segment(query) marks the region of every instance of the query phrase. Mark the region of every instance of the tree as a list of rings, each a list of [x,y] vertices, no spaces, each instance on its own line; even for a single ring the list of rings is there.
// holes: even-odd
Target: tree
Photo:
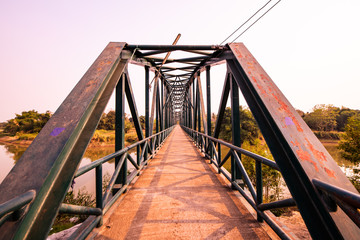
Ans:
[[[50,111],[46,111],[46,113],[38,113],[38,112],[34,110],[29,110],[31,111],[24,111],[20,114],[16,114],[16,118],[8,120],[6,124],[5,125],[4,131],[5,133],[9,133],[10,135],[14,135],[18,132],[27,133],[36,133],[40,132],[40,131],[47,122],[50,119],[51,115]]]
[[[343,107],[342,107],[339,112],[339,113],[336,118],[337,123],[337,127],[336,127],[338,131],[343,131],[345,130],[345,126],[347,123],[348,118],[357,114],[360,112],[359,110],[355,110]]]
[[[107,113],[108,114],[104,113],[103,114],[97,127],[97,129],[112,130],[116,129],[115,128],[115,111],[112,110]]]
[[[360,115],[354,115],[348,119],[348,122],[345,127],[345,132],[344,139],[340,142],[339,147],[343,152],[341,153],[343,158],[349,160],[354,163],[360,162]]]
[[[259,129],[255,120],[250,110],[242,107],[241,105],[239,109],[240,111],[240,140],[241,144],[247,140],[250,144],[254,144],[256,139],[259,137]],[[226,141],[231,142],[232,140],[232,133],[231,112],[231,108],[227,107],[225,110],[220,132],[219,137],[220,138]]]
[[[319,104],[314,107],[312,112],[305,114],[304,119],[304,120],[312,130],[321,131],[332,131],[336,129],[337,124],[336,119],[339,113],[340,109],[331,105]]]

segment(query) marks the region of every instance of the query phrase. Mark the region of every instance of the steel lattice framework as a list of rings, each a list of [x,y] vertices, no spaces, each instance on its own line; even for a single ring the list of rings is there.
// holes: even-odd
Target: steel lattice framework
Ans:
[[[360,217],[359,212],[360,196],[333,159],[261,66],[241,42],[221,46],[167,45],[136,45],[112,42],[107,46],[64,101],[25,153],[0,185],[0,239],[41,239],[46,237],[58,213],[84,214],[91,215],[73,235],[73,239],[85,238],[94,227],[101,224],[103,216],[114,202],[127,190],[127,186],[157,152],[175,124],[179,122],[206,156],[243,196],[258,213],[258,221],[266,221],[282,239],[289,239],[288,235],[267,215],[266,210],[282,207],[294,206],[298,207],[313,239],[358,239],[360,235]],[[116,107],[115,152],[79,169],[79,164],[114,89],[116,94]],[[246,100],[274,157],[275,162],[242,149],[240,143],[239,88]],[[93,169],[96,173],[96,207],[73,206],[62,203],[73,179]],[[270,203],[262,203],[262,164],[280,171],[291,193],[292,198]],[[127,67],[129,63],[143,66],[145,70],[145,136],[142,128]],[[211,66],[226,63],[227,69],[214,130],[211,126],[211,113],[210,76]],[[218,139],[228,97],[231,101],[232,117],[232,144]],[[139,141],[125,148],[124,141],[125,104],[127,100]],[[102,164],[115,158],[116,168],[104,194],[102,192]],[[252,185],[241,160],[241,155],[251,156],[256,163],[256,187]],[[206,73],[206,95],[203,94],[200,76],[201,71]],[[221,145],[231,148],[227,155],[221,156]],[[230,158],[231,172],[227,172],[222,166]],[[127,159],[136,168],[128,175]],[[138,159],[133,159],[128,152],[135,147]],[[150,70],[156,74],[150,83]],[[150,103],[150,88],[153,94]]]

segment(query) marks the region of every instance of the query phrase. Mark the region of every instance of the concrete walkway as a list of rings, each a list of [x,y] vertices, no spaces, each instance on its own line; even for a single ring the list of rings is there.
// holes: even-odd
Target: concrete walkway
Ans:
[[[182,129],[177,125],[156,157],[151,161],[149,165],[110,216],[104,223],[95,239],[179,239],[271,239],[226,184],[205,161]]]

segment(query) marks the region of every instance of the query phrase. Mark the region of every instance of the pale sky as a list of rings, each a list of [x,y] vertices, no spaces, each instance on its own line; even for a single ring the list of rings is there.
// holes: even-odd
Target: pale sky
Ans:
[[[200,45],[219,44],[268,0],[200,1],[189,0],[175,1],[93,1],[86,0],[76,1],[23,1],[10,1],[0,0],[0,79],[1,83],[0,106],[0,122],[10,119],[22,111],[34,109],[44,113],[47,109],[54,112],[100,53],[110,41],[126,42],[132,44],[171,44],[178,33],[182,34],[178,44]],[[360,33],[359,29],[360,17],[360,1],[356,0],[316,0],[282,0],[278,5],[241,37],[236,41],[244,43],[295,108],[308,112],[316,104],[332,104],[339,107],[344,106],[360,110],[359,92],[360,86]],[[143,68],[129,67],[130,74],[140,114],[144,114],[143,102],[144,88]],[[212,112],[217,112],[225,71],[221,68],[212,70]],[[113,108],[112,101],[107,109]]]

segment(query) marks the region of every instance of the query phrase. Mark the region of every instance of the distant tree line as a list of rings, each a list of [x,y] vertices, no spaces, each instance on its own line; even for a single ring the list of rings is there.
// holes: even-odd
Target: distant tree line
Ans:
[[[18,132],[25,133],[36,133],[40,132],[40,131],[50,118],[51,116],[51,112],[49,111],[44,112],[46,113],[38,113],[38,112],[34,110],[29,110],[31,111],[24,111],[20,114],[16,114],[16,117],[7,121],[4,125],[4,133],[8,133],[8,134],[13,136],[17,134]]]
[[[111,130],[115,130],[115,112],[116,111],[112,110],[107,113],[103,113],[101,118],[97,127],[97,129]],[[126,113],[124,118],[125,120],[124,129],[125,127],[125,133],[127,133],[132,127],[133,129],[133,119],[127,115]],[[145,118],[144,116],[140,116],[139,118],[142,129],[145,129]]]
[[[239,107],[240,115],[240,130],[241,128],[240,141],[242,145],[245,141],[246,141],[253,145],[254,143],[255,145],[255,140],[259,137],[260,131],[254,118],[250,110],[241,106]],[[226,141],[231,142],[232,140],[232,130],[231,113],[231,109],[232,108],[228,107],[225,110],[224,115],[221,126],[219,137],[220,138]],[[213,120],[215,117],[214,115]]]
[[[297,110],[300,115],[311,129],[315,131],[344,131],[346,125],[349,118],[355,115],[360,115],[360,110],[356,110],[344,107],[339,108],[332,105],[318,104],[320,105],[315,105],[311,112],[305,113],[299,110]]]

